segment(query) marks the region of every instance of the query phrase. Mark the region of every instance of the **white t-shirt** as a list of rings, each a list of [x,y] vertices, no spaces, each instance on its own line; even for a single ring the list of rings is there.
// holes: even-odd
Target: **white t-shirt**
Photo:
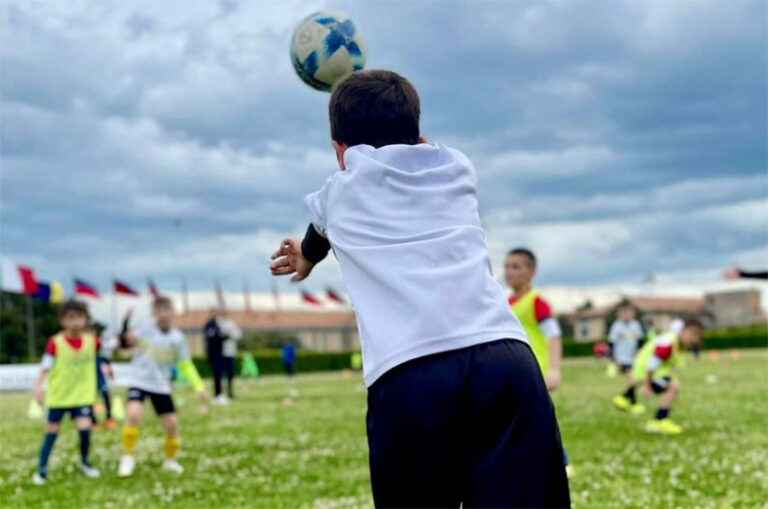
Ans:
[[[476,190],[477,178],[472,164],[462,153],[440,144],[390,145],[376,149],[367,145],[351,146],[344,154],[345,170],[332,175],[318,192],[308,195],[305,200],[313,224],[326,235],[339,262],[345,283],[356,309],[364,363],[364,378],[368,387],[389,369],[415,358],[506,338],[526,341],[523,329],[507,304],[506,294],[492,276],[484,235],[479,218]]]
[[[642,328],[638,320],[634,320],[628,321],[616,320],[611,326],[609,333],[609,340],[613,345],[613,356],[615,361],[621,364],[628,365],[632,365],[637,349],[639,340],[644,336]]]
[[[222,346],[222,353],[224,357],[235,357],[237,353],[237,341],[241,339],[242,335],[242,332],[235,322],[225,317],[218,317],[217,322],[218,326],[222,333],[227,334],[227,339],[224,340]]]
[[[178,361],[189,359],[190,356],[183,333],[178,328],[172,328],[164,332],[154,323],[148,323],[135,330],[138,342],[130,364],[129,377],[129,387],[135,387],[148,392],[167,394],[171,394],[171,377],[173,368]]]

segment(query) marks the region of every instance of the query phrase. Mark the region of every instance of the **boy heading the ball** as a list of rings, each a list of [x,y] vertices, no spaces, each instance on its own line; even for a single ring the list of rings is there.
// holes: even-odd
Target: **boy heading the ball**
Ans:
[[[569,496],[557,423],[544,381],[519,321],[509,310],[503,290],[493,278],[478,212],[475,169],[464,154],[441,144],[427,143],[419,133],[420,104],[417,92],[406,79],[390,71],[358,71],[335,85],[329,105],[332,143],[341,170],[329,177],[321,189],[305,198],[311,221],[304,239],[285,239],[273,255],[272,274],[293,276],[292,281],[304,280],[332,247],[340,264],[345,283],[355,305],[362,346],[365,382],[368,387],[367,431],[374,503],[381,507],[400,506],[569,506]]]

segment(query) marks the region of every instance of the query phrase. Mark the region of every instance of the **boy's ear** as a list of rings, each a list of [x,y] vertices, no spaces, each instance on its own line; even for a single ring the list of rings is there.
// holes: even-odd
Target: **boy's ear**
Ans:
[[[347,148],[348,148],[346,144],[337,142],[336,140],[332,140],[331,146],[335,151],[340,170],[343,171],[345,170],[344,161],[344,154]]]

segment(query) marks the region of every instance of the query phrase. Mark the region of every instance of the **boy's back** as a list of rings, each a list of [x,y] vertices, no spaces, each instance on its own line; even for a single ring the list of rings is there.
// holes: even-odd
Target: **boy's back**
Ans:
[[[333,247],[357,313],[368,394],[367,429],[372,489],[375,505],[385,507],[541,507],[564,507],[570,504],[558,428],[546,386],[519,322],[509,310],[501,287],[494,281],[479,219],[474,168],[460,152],[427,143],[419,136],[419,98],[410,82],[389,71],[367,71],[352,74],[334,88],[330,101],[332,143],[341,171],[330,177],[323,188],[305,199],[312,219],[304,239],[284,239],[270,268],[274,275],[293,275],[292,281],[302,281]]]
[[[368,145],[359,145],[348,149],[344,155],[345,170],[330,177],[323,188],[306,199],[312,223],[326,233],[341,267],[346,285],[354,300],[360,329],[366,383],[370,385],[382,374],[393,367],[414,358],[504,338],[525,339],[522,327],[506,305],[504,292],[491,275],[484,235],[479,219],[474,168],[463,154],[444,146],[423,143],[416,145],[389,145],[377,149]]]

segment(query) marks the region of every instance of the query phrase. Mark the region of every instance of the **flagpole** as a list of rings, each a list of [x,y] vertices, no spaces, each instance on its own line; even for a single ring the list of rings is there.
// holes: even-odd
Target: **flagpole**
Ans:
[[[117,322],[118,318],[117,317],[118,313],[117,312],[117,297],[115,289],[115,279],[113,276],[112,281],[111,316],[112,330],[118,330],[119,326]]]
[[[183,277],[182,280],[182,305],[184,313],[186,313],[189,311],[188,292],[187,286],[187,282],[185,277]]]
[[[248,284],[246,280],[243,280],[243,288],[245,304],[245,308],[246,312],[250,313],[252,310],[251,305],[250,294]]]
[[[28,351],[28,356],[31,361],[36,355],[36,348],[33,305],[31,296],[26,293],[26,313],[27,329]]]

